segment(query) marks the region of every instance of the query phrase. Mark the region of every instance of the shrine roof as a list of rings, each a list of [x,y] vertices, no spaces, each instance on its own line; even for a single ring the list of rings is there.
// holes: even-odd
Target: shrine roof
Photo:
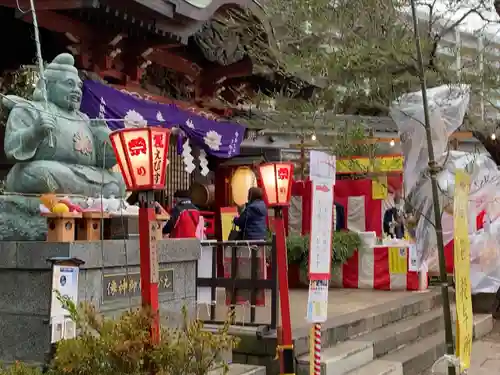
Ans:
[[[282,111],[261,111],[253,109],[251,110],[237,111],[232,119],[243,124],[249,129],[262,130],[266,134],[284,134],[309,132],[314,131],[320,134],[347,128],[351,124],[361,125],[368,130],[372,130],[379,133],[398,133],[398,128],[390,116],[369,116],[355,115],[337,114],[331,111],[326,112],[321,115],[302,113],[299,119],[297,113]],[[475,130],[466,117],[463,123],[457,130],[457,132],[471,131]]]
[[[171,34],[175,35],[184,41],[199,30],[220,8],[228,6],[245,8],[253,0],[113,0],[38,0],[35,6],[38,13],[54,12],[87,22],[91,22],[97,18],[102,22],[108,24],[112,23],[115,27],[120,28],[120,24],[140,30],[141,34],[154,34],[164,36]],[[17,0],[1,0],[1,6],[17,9]],[[22,17],[22,13],[18,12],[18,17]]]
[[[132,19],[136,18],[137,23],[143,24],[161,31],[176,34],[182,37],[187,37],[193,34],[222,7],[229,5],[245,8],[253,0],[140,0],[89,0],[82,3],[89,3],[94,8],[99,8],[109,14],[121,13],[126,18]]]

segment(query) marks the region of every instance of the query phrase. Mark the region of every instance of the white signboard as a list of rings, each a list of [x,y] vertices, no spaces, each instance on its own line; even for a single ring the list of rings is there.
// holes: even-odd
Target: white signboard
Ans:
[[[418,256],[416,246],[415,244],[410,244],[408,248],[409,256],[408,254],[409,262],[408,271],[412,272],[416,272],[419,271]]]
[[[333,216],[334,199],[333,192],[333,184],[331,179],[317,178],[312,181],[312,198],[311,221],[310,246],[309,257],[309,280],[329,280],[330,276],[330,272],[332,251],[332,238]]]
[[[310,177],[312,184],[311,225],[309,257],[309,277],[310,283],[309,287],[307,311],[307,320],[312,323],[321,323],[326,321],[328,308],[328,283],[330,279],[332,254],[332,230],[334,223],[333,211],[334,209],[334,196],[333,187],[335,183],[336,165],[336,157],[323,152],[317,151],[310,151]]]
[[[198,270],[198,278],[212,278],[212,268],[213,252],[216,246],[208,244],[207,246],[201,246],[201,254],[199,259],[197,268]],[[197,287],[197,301],[198,305],[204,304],[208,306],[212,304],[211,291],[211,287]],[[206,244],[212,242],[216,243],[216,241],[205,241]]]
[[[327,321],[328,301],[328,280],[311,280],[309,286],[308,300],[307,311],[307,315],[306,319],[312,323],[321,323]]]
[[[78,279],[79,267],[75,266],[68,266],[54,265],[53,270],[51,308],[51,321],[52,331],[51,342],[56,342],[62,339],[74,338],[76,334],[76,327],[74,322],[69,317],[68,310],[64,309],[57,297],[56,291],[72,300],[76,304],[78,301]]]
[[[331,185],[335,184],[336,164],[336,160],[335,156],[330,155],[324,152],[311,150],[310,153],[310,176],[311,180],[318,178],[331,180]]]

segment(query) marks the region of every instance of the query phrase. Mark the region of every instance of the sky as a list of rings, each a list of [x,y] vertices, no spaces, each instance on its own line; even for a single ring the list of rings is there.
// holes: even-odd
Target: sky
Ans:
[[[481,8],[481,13],[485,18],[497,22],[485,22],[478,14],[471,14],[461,23],[459,28],[464,31],[473,32],[483,31],[486,34],[500,40],[500,18],[495,11],[493,5],[493,0],[451,0],[447,1],[443,0],[416,0],[419,4],[431,4],[435,2],[434,13],[438,17],[442,19],[448,19],[450,23],[461,18],[469,10],[478,6],[478,4],[484,4]],[[417,6],[419,13],[428,13],[429,8],[424,5]],[[461,5],[453,5],[458,3]]]

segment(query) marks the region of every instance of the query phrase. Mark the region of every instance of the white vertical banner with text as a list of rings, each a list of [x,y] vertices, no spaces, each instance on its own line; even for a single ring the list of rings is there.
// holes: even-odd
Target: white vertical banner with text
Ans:
[[[331,271],[332,239],[333,215],[333,207],[334,201],[333,192],[333,188],[331,180],[322,178],[318,178],[312,181],[312,192],[311,225],[309,259],[309,280],[329,280]]]
[[[79,267],[75,266],[68,266],[54,265],[52,277],[52,289],[50,315],[51,333],[51,343],[57,342],[63,339],[70,339],[76,336],[76,323],[71,319],[70,314],[64,307],[59,298],[61,297],[66,298],[76,304],[78,303],[78,283]]]
[[[307,312],[307,320],[312,323],[320,323],[326,321],[327,317],[328,295],[328,286],[331,274],[333,222],[334,220],[334,195],[333,188],[335,183],[336,163],[336,157],[320,151],[310,151],[310,176],[312,189],[311,194],[311,225],[309,255],[309,290]]]

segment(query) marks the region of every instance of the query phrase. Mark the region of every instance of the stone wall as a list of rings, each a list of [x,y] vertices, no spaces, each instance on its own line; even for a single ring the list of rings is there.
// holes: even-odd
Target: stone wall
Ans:
[[[138,280],[139,266],[139,249],[138,240],[111,240],[102,242],[53,243],[32,241],[22,242],[0,242],[0,361],[24,360],[42,363],[50,342],[49,315],[52,276],[50,264],[46,260],[53,257],[75,257],[85,261],[79,276],[79,300],[92,301],[104,314],[114,315],[140,304],[140,291],[136,288],[128,287],[120,280]],[[200,247],[197,239],[187,240],[164,240],[158,242],[158,255],[161,281],[159,290],[160,310],[162,318],[168,317],[168,324],[176,324],[179,320],[182,305],[186,305],[191,312],[195,310],[196,286],[196,266],[200,253]]]

